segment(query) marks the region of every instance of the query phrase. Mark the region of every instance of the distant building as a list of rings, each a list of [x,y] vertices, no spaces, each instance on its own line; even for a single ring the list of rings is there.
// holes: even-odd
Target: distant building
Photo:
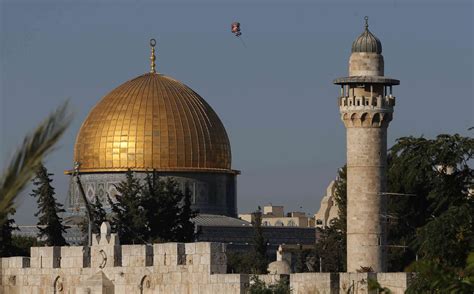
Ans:
[[[339,209],[336,202],[334,198],[335,186],[335,181],[331,181],[326,190],[326,195],[322,198],[320,208],[318,212],[314,215],[315,223],[316,227],[326,227],[330,225],[331,220],[337,218],[339,213]]]
[[[302,212],[289,212],[285,215],[283,206],[268,205],[263,207],[262,222],[262,226],[288,227],[314,227],[315,225],[314,218],[306,215],[306,213]],[[255,218],[255,213],[245,213],[243,214],[239,214],[239,218],[248,222],[252,223]]]

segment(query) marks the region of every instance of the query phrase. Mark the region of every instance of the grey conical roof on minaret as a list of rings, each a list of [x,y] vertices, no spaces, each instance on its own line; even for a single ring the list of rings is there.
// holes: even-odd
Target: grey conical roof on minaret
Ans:
[[[353,42],[352,47],[352,52],[357,52],[374,53],[381,54],[382,52],[382,45],[379,39],[373,34],[369,31],[368,26],[368,18],[366,15],[365,20],[365,29],[363,33]]]
[[[401,81],[388,77],[384,76],[384,58],[382,55],[382,45],[379,39],[368,30],[368,18],[366,15],[365,20],[365,30],[352,44],[351,55],[349,61],[349,76],[337,78],[332,82],[339,85],[358,84],[381,84],[389,86],[392,85],[399,85]]]

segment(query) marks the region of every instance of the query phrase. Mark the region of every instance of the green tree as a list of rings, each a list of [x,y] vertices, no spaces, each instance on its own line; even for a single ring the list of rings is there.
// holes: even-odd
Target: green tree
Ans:
[[[338,176],[335,182],[334,200],[336,203],[339,209],[337,218],[333,219],[328,227],[318,228],[318,238],[315,247],[315,257],[316,264],[313,265],[313,268],[317,269],[321,268],[325,272],[344,272],[346,269],[346,255],[347,209],[347,170],[346,166],[344,166],[338,170]]]
[[[316,259],[317,265],[314,267],[317,269],[321,268],[319,262],[321,261],[321,266],[322,272],[341,272],[345,271],[346,266],[345,262],[346,258],[346,240],[345,233],[338,229],[335,223],[336,219],[331,222],[330,226],[320,229],[318,229],[319,233],[319,237],[316,244],[315,248],[316,254]]]
[[[440,264],[440,263],[433,260],[424,259],[414,263],[408,268],[409,271],[416,272],[416,277],[410,284],[406,292],[407,294],[426,293],[474,293],[474,252],[469,255],[464,268],[455,268]]]
[[[300,245],[299,247],[294,253],[295,261],[294,265],[294,269],[295,273],[299,273],[306,272],[307,267],[306,264],[306,257],[307,255],[301,247]]]
[[[67,245],[67,243],[63,236],[63,235],[68,227],[62,224],[62,218],[58,215],[66,211],[62,207],[63,205],[57,202],[55,198],[55,193],[54,189],[51,185],[52,179],[49,177],[53,174],[49,174],[45,166],[41,164],[37,170],[36,176],[33,180],[33,185],[36,187],[30,195],[37,198],[38,207],[38,211],[35,215],[39,220],[37,224],[39,231],[38,238],[45,238],[45,244],[48,246],[62,246]]]
[[[255,261],[253,252],[233,252],[231,251],[226,253],[227,257],[227,273],[238,273],[247,274],[252,273]]]
[[[149,228],[149,237],[150,241],[159,242],[192,242],[196,239],[195,226],[192,220],[196,217],[197,211],[192,209],[191,191],[186,187],[184,193],[180,188],[178,183],[172,178],[161,179],[156,171],[147,174],[142,190],[144,201],[145,213]]]
[[[97,195],[95,195],[94,203],[90,203],[91,208],[92,224],[92,233],[96,233],[96,234],[100,233],[100,227],[103,222],[107,220],[107,214],[104,208],[102,203]]]
[[[182,192],[178,189],[175,181],[169,178],[166,180],[162,180],[156,171],[152,173],[147,174],[142,190],[144,200],[145,214],[149,228],[149,239],[153,242],[167,242],[174,241],[176,236],[176,224],[179,211],[178,203],[182,196]]]
[[[418,254],[424,259],[433,260],[443,265],[460,268],[464,266],[468,254],[473,251],[474,239],[474,201],[468,201],[471,202],[460,206],[450,206],[447,211],[427,222],[428,223],[417,230],[416,237],[413,243],[418,250]]]
[[[347,166],[345,165],[338,170],[338,175],[335,181],[334,200],[338,207],[338,217],[334,219],[331,225],[335,227],[337,231],[341,232],[344,237],[344,244],[345,242],[345,237],[347,230]]]
[[[35,247],[44,246],[44,242],[40,241],[35,237],[24,236],[18,235],[14,235],[12,238],[13,254],[11,255],[16,256],[30,256],[30,249],[31,247]]]
[[[12,256],[14,255],[14,251],[13,238],[12,232],[18,228],[14,228],[15,221],[7,216],[4,218],[6,219],[0,227],[0,257],[5,257]],[[10,214],[14,214],[14,209],[11,209],[12,213]]]
[[[254,274],[267,274],[268,261],[266,253],[267,251],[267,240],[264,238],[262,226],[262,213],[260,205],[254,213],[254,220],[252,223],[254,230],[253,244],[254,264],[252,270]]]
[[[191,242],[195,241],[196,237],[195,226],[192,220],[198,215],[198,211],[192,209],[191,191],[190,191],[189,187],[186,187],[183,196],[182,200],[178,203],[179,209],[177,220],[178,221],[175,232],[176,240],[174,241],[181,242]]]
[[[115,203],[108,195],[108,200],[112,210],[111,223],[113,228],[118,234],[122,244],[134,244],[145,243],[148,236],[148,226],[144,206],[140,183],[138,179],[134,177],[133,172],[129,169],[126,173],[126,178],[116,186],[118,194]]]
[[[390,249],[389,262],[389,270],[400,271],[415,260],[415,255],[434,261],[448,267],[463,268],[468,252],[472,251],[473,237],[472,211],[473,207],[473,198],[469,196],[469,189],[472,185],[473,179],[473,171],[469,166],[469,162],[472,158],[474,153],[474,139],[456,135],[440,135],[433,139],[406,137],[398,139],[396,143],[389,151],[388,190],[396,193],[411,194],[415,196],[388,196],[388,214],[393,221],[389,222],[388,239],[389,244],[402,245],[408,245],[407,249]]]
[[[89,203],[91,211],[91,230],[92,234],[100,234],[100,227],[103,222],[107,220],[107,214],[104,208],[102,203],[96,194],[93,202]],[[88,220],[85,216],[79,226],[85,238],[83,243],[87,245],[88,224]]]
[[[245,252],[230,252],[227,254],[228,260],[228,272],[231,273],[260,274],[266,274],[268,266],[267,247],[267,241],[263,235],[262,222],[262,216],[261,207],[259,206],[257,210],[253,214],[254,218],[252,222],[253,230],[253,236],[252,249]]]

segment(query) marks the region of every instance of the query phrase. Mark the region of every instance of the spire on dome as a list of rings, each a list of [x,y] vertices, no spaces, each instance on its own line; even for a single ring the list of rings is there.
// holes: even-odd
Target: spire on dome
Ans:
[[[156,66],[155,62],[156,58],[155,53],[156,40],[154,39],[150,39],[151,53],[150,59],[151,61],[151,68],[150,73],[156,73]]]

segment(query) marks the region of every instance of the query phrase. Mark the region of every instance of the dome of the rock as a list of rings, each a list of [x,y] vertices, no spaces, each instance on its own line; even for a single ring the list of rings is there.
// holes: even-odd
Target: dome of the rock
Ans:
[[[155,73],[148,73],[131,80],[121,85],[102,98],[97,105],[93,108],[84,122],[78,134],[75,146],[74,162],[80,162],[80,172],[111,172],[131,170],[136,171],[176,171],[231,172],[231,152],[228,137],[221,121],[209,104],[194,91],[182,83],[164,75]]]
[[[208,103],[194,91],[179,81],[155,72],[154,40],[152,42],[151,71],[122,84],[103,97],[91,111],[83,123],[77,135],[74,151],[75,172],[71,175],[79,174],[83,186],[71,181],[67,206],[73,211],[79,211],[84,208],[81,186],[87,199],[94,202],[96,195],[104,206],[108,207],[107,195],[113,197],[118,195],[116,187],[125,177],[125,171],[132,170],[138,179],[144,179],[147,173],[155,171],[163,178],[174,178],[182,191],[190,191],[193,208],[202,213],[219,215],[236,216],[236,176],[239,172],[231,169],[231,149],[228,137],[222,122]]]

